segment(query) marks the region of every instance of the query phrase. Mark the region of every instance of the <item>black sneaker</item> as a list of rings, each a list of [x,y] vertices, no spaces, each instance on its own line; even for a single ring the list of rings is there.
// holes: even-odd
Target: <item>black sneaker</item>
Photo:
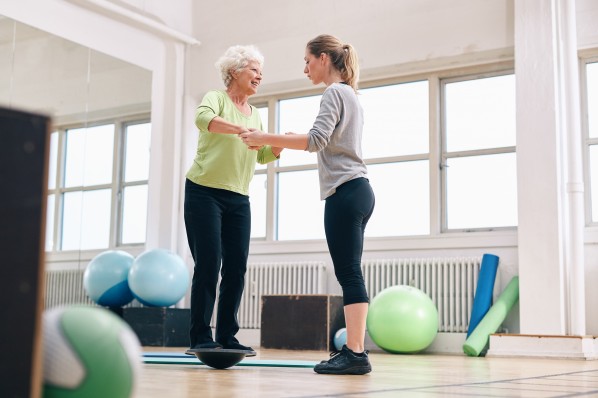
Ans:
[[[372,371],[368,356],[368,351],[365,351],[361,354],[356,354],[345,345],[344,345],[340,351],[332,352],[329,360],[322,362],[314,366],[314,371],[319,374],[358,375],[364,375]]]
[[[249,346],[245,346],[237,342],[232,342],[230,343],[222,344],[223,349],[232,349],[237,350],[248,351],[247,355],[245,356],[249,357],[256,356],[256,352],[250,347]]]
[[[220,349],[224,347],[220,344],[216,342],[212,341],[206,341],[208,342],[199,343],[190,348],[193,349]]]

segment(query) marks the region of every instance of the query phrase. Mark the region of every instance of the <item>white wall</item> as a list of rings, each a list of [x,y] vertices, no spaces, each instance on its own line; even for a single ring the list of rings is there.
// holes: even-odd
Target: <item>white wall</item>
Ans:
[[[265,75],[260,95],[312,88],[302,72],[304,46],[309,39],[321,33],[331,33],[354,45],[360,54],[363,80],[373,80],[394,75],[408,75],[422,70],[455,67],[502,60],[512,60],[514,43],[513,0],[472,1],[468,0],[381,0],[374,2],[363,0],[306,0],[299,2],[268,0],[257,2],[239,2],[235,0],[223,0],[206,5],[187,0],[166,6],[164,2],[127,0],[124,4],[136,8],[178,30],[196,37],[203,45],[185,49],[144,30],[80,9],[75,1],[48,0],[43,2],[0,0],[0,13],[38,27],[152,71],[154,75],[152,91],[152,110],[155,130],[153,148],[163,148],[152,163],[149,224],[150,234],[148,245],[176,248],[182,254],[187,252],[181,208],[183,177],[195,151],[196,133],[192,120],[193,108],[207,90],[223,86],[213,64],[226,48],[235,44],[256,44],[266,56]],[[517,237],[516,231],[480,234],[454,234],[413,239],[372,239],[367,241],[364,257],[477,255],[490,251],[501,258],[500,283],[502,288],[518,270]],[[252,245],[251,259],[257,261],[276,259],[330,259],[324,242],[299,242],[273,245],[257,243]],[[578,47],[585,50],[598,48],[598,6],[594,0],[578,0]],[[598,292],[591,288],[598,275],[598,230],[586,229],[586,270],[588,310],[598,305]],[[598,318],[587,315],[588,333],[598,334]],[[510,331],[517,331],[516,310],[507,323]]]
[[[494,0],[475,2],[464,0],[426,0],[410,1],[378,0],[374,2],[359,0],[306,0],[299,2],[286,2],[267,0],[256,3],[240,3],[234,0],[224,0],[210,5],[209,12],[195,3],[193,33],[204,45],[193,49],[190,94],[198,100],[207,90],[223,86],[213,66],[214,62],[229,46],[237,44],[256,44],[265,55],[264,78],[260,92],[268,92],[279,87],[302,88],[311,87],[303,72],[303,56],[306,42],[319,34],[330,33],[355,46],[359,54],[363,75],[369,75],[378,69],[386,70],[416,61],[438,61],[436,59],[500,49],[510,49],[513,45],[512,1]]]
[[[422,71],[471,65],[513,59],[514,31],[513,0],[493,0],[478,2],[463,0],[435,1],[405,1],[383,0],[372,3],[363,0],[283,2],[268,0],[257,4],[223,0],[210,6],[209,12],[199,5],[194,5],[193,34],[204,43],[190,52],[190,65],[187,81],[187,107],[195,106],[207,90],[223,87],[213,62],[232,44],[256,44],[265,55],[264,79],[258,96],[312,88],[303,74],[304,43],[318,34],[331,33],[353,44],[359,52],[362,71],[362,81],[381,79],[391,76],[415,74]],[[366,242],[364,258],[429,256],[478,255],[488,251],[501,257],[498,285],[501,290],[518,271],[517,232],[482,234],[454,234],[416,239],[371,239]],[[281,243],[275,246],[258,242],[252,244],[251,261],[271,261],[275,259],[330,259],[324,242]],[[578,0],[578,41],[580,49],[598,48],[598,4],[591,0]],[[586,249],[586,276],[588,281],[598,278],[596,239],[589,237]],[[188,122],[185,132],[185,161],[189,165],[193,156],[196,134],[193,124]],[[519,330],[517,307],[508,319],[507,326],[511,332]],[[589,287],[586,294],[588,299],[587,309],[598,305],[598,293]],[[588,333],[598,334],[598,319],[587,314]],[[333,282],[330,289],[338,291],[338,286]]]

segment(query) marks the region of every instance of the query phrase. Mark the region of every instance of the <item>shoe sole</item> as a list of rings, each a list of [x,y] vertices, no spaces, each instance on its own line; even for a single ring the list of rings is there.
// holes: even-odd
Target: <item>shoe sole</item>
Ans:
[[[329,369],[324,369],[316,370],[314,367],[314,371],[319,374],[323,374],[346,375],[363,375],[372,372],[371,366],[366,367],[362,366],[356,366],[358,367],[353,367],[346,369],[339,370]]]

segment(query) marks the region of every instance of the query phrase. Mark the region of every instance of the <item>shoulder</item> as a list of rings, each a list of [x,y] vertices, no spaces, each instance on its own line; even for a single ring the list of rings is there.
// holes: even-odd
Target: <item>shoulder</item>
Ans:
[[[344,98],[353,97],[356,95],[352,87],[346,84],[342,83],[334,83],[327,87],[323,94],[323,97],[336,98]]]
[[[226,93],[222,90],[211,90],[207,92],[206,93],[203,98],[206,99],[216,99],[221,100],[225,98],[226,97]]]

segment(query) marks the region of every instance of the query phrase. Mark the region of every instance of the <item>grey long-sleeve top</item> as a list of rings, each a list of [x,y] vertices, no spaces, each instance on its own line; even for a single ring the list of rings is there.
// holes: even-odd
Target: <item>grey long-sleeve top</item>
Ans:
[[[325,89],[320,104],[320,111],[308,135],[308,145],[306,150],[310,152],[317,152],[321,199],[323,200],[335,193],[337,187],[348,181],[362,177],[367,177],[367,168],[362,159],[362,151],[361,147],[364,118],[363,111],[356,94],[351,86],[341,83],[333,83]]]

